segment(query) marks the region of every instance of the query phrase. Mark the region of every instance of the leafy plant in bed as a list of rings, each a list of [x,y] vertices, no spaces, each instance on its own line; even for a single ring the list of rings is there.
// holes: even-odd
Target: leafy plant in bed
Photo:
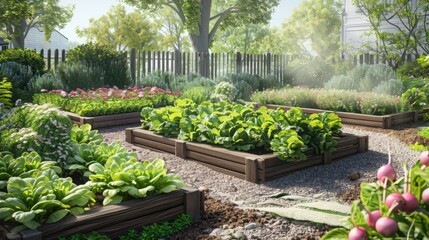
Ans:
[[[144,88],[134,87],[122,90],[115,88],[101,88],[94,90],[85,91],[81,89],[74,90],[68,93],[61,90],[55,90],[45,93],[35,94],[33,101],[38,104],[50,103],[64,110],[88,117],[125,113],[134,112],[138,112],[144,107],[159,107],[171,105],[181,92],[173,92],[155,87],[146,87]]]
[[[263,107],[256,110],[251,106],[221,102],[217,103],[205,102],[198,105],[188,99],[180,99],[175,101],[175,105],[156,109],[148,107],[142,109],[142,128],[166,136],[176,136],[181,140],[220,145],[228,149],[243,151],[267,151],[274,152],[280,159],[292,161],[297,158],[306,159],[305,152],[311,147],[318,153],[334,151],[335,143],[334,136],[341,135],[341,121],[337,115],[333,113],[314,114],[310,115],[304,114],[300,108],[294,108],[286,112],[280,109],[272,110]]]
[[[2,144],[0,155],[0,221],[8,226],[11,232],[18,232],[24,229],[35,229],[43,224],[57,222],[69,214],[78,215],[91,208],[95,201],[95,195],[99,193],[104,195],[104,205],[115,204],[130,198],[141,198],[159,193],[166,193],[184,186],[180,177],[173,174],[167,174],[163,160],[158,159],[151,161],[139,162],[135,153],[127,151],[119,142],[109,143],[105,142],[103,137],[87,125],[71,127],[71,120],[59,114],[57,109],[46,106],[25,105],[21,107],[14,109],[0,122],[4,126],[0,129],[1,141],[8,142],[11,136],[21,132],[20,137],[16,138],[16,144]],[[74,172],[82,173],[84,184],[77,184],[70,176]],[[64,148],[68,143],[67,153],[64,158],[60,150]],[[54,154],[48,154],[43,151],[53,150]],[[45,117],[50,117],[49,123],[44,121]],[[47,138],[49,134],[53,134],[52,138]],[[55,134],[59,132],[66,133],[61,135]],[[22,129],[26,129],[27,133],[23,133]],[[43,142],[47,139],[53,142]]]

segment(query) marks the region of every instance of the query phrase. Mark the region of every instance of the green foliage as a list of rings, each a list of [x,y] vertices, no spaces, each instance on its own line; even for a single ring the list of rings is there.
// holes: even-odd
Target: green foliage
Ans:
[[[259,92],[253,94],[251,100],[261,104],[272,104],[310,108],[316,108],[325,110],[351,112],[378,115],[390,114],[399,112],[404,103],[400,101],[399,97],[384,95],[369,93],[361,93],[352,91],[329,89],[331,90],[323,89],[289,88],[285,88],[278,90],[270,90]]]
[[[223,81],[225,82],[221,82],[216,85],[213,93],[211,96],[211,100],[214,101],[222,101],[233,102],[237,100],[239,98],[237,98],[239,91],[232,83]]]
[[[410,148],[416,151],[425,151],[429,150],[429,128],[424,128],[424,129],[419,131],[417,134],[416,140],[415,143],[409,145]]]
[[[0,193],[0,220],[5,221],[12,221],[20,224],[11,231],[18,232],[26,228],[35,229],[43,223],[51,223],[59,221],[68,214],[78,215],[84,212],[85,208],[95,201],[95,195],[88,186],[83,185],[77,186],[73,184],[71,178],[59,178],[57,174],[52,170],[47,170],[34,177],[23,178],[17,177],[11,177],[7,183],[7,192]]]
[[[3,78],[0,82],[0,103],[3,103],[6,108],[8,108],[12,107],[12,101],[11,103],[12,95],[12,91],[11,93],[12,85],[11,83],[7,81],[7,78]]]
[[[28,49],[11,48],[4,51],[0,51],[0,63],[13,62],[18,63],[31,69],[33,75],[42,74],[44,73],[45,66],[45,62],[42,56],[37,53],[36,51]]]
[[[396,79],[389,79],[391,80],[383,81],[377,86],[372,90],[375,93],[390,95],[392,95],[401,96],[403,92],[404,87],[401,81]]]
[[[261,91],[269,89],[277,89],[282,87],[288,83],[289,83],[289,79],[283,79],[283,82],[278,80],[276,75],[267,75],[259,80],[259,86],[258,90]],[[256,91],[255,88],[254,91]],[[285,74],[286,76],[286,73]]]
[[[156,159],[152,161],[146,161],[142,162],[138,161],[135,154],[125,153],[120,153],[110,157],[104,165],[98,163],[94,163],[89,166],[90,173],[89,177],[90,181],[86,185],[90,186],[94,191],[98,192],[102,191],[104,196],[103,205],[108,205],[120,203],[125,198],[142,198],[152,194],[161,193],[167,193],[184,186],[182,179],[178,176],[171,173],[167,174],[167,170],[164,167],[164,161],[160,159]]]
[[[207,101],[197,105],[188,99],[181,99],[176,101],[175,106],[157,109],[145,108],[141,112],[143,120],[142,128],[150,130],[165,136],[173,136],[178,135],[178,139],[220,145],[228,149],[243,151],[252,151],[261,152],[272,150],[282,159],[290,161],[305,157],[304,153],[308,147],[313,147],[317,153],[333,150],[335,142],[331,136],[340,134],[341,122],[335,114],[330,115],[318,114],[308,116],[299,109],[292,109],[287,112],[280,110],[269,110],[263,107],[257,110],[238,104],[232,104],[225,102],[212,103]],[[291,136],[295,136],[287,141],[285,140]]]
[[[422,65],[415,61],[411,62],[409,62],[405,63],[398,68],[396,72],[398,76],[398,77],[403,78],[411,77],[418,78],[425,78],[429,77],[429,67],[425,66],[424,68]]]
[[[85,37],[88,42],[92,41],[113,50],[125,51],[127,49],[148,50],[152,51],[160,49],[160,39],[162,36],[159,30],[161,28],[160,24],[154,16],[147,12],[139,12],[138,10],[128,11],[124,5],[119,4],[111,7],[107,13],[96,19],[94,18],[89,19],[89,26],[85,28],[77,28],[77,34],[81,37]]]
[[[140,79],[140,83],[139,81],[140,86],[151,87],[158,87],[162,89],[172,89],[171,86],[175,80],[175,76],[173,73],[167,72],[163,72],[158,70],[153,72],[146,76],[144,76]]]
[[[306,60],[308,59],[302,60],[297,60],[291,63],[293,77],[292,84],[295,85],[303,85],[310,88],[318,87],[322,87],[325,82],[332,78],[334,72],[333,65],[321,59],[317,58],[316,59]]]
[[[9,152],[0,152],[0,191],[4,191],[8,181],[12,177],[22,177],[20,178],[37,177],[42,172],[51,168],[55,173],[59,174],[63,171],[56,164],[56,162],[52,161],[43,161],[37,152],[23,153],[20,157],[16,158]]]
[[[189,227],[192,223],[192,219],[189,215],[183,214],[177,217],[171,221],[164,221],[160,223],[156,223],[143,227],[141,231],[129,230],[127,234],[120,235],[118,239],[121,240],[152,240],[165,239],[178,233]],[[62,237],[58,240],[110,240],[110,238],[98,233],[94,232],[89,234],[75,234],[69,237]]]
[[[24,105],[15,109],[1,121],[2,125],[9,125],[11,129],[2,131],[0,142],[0,150],[13,152],[17,156],[28,151],[35,151],[39,153],[43,160],[49,160],[56,161],[60,163],[65,161],[70,153],[70,129],[72,125],[71,120],[67,117],[59,113],[58,109],[48,105]]]
[[[70,50],[67,55],[68,59],[67,64],[71,64],[73,66],[77,64],[83,65],[89,69],[99,69],[102,79],[98,78],[91,81],[97,81],[89,88],[95,88],[107,85],[111,87],[116,86],[119,88],[123,88],[131,84],[131,79],[128,70],[127,58],[125,54],[114,50],[106,46],[102,46],[98,44],[89,43],[80,45]],[[75,86],[66,90],[70,90],[78,88],[84,88],[88,85],[79,86]],[[75,79],[75,81],[84,81],[81,83],[85,84],[84,80]],[[89,76],[86,77],[88,80]],[[60,75],[62,81],[62,76]],[[100,84],[97,82],[100,81]]]
[[[198,104],[199,104],[210,99],[210,96],[213,89],[211,88],[213,87],[205,86],[192,86],[190,87],[185,89],[182,94],[181,97],[182,98],[186,98],[190,99],[194,102]]]
[[[29,85],[29,89],[34,93],[40,93],[42,89],[43,90],[45,91],[49,91],[57,89],[62,89],[63,87],[62,83],[61,82],[57,77],[55,74],[50,73],[46,73],[46,74],[34,78],[30,80]]]
[[[89,124],[84,124],[80,126],[79,126],[75,124],[71,129],[70,135],[70,139],[72,143],[82,144],[84,143],[88,143],[97,145],[103,143],[104,139],[103,135],[99,134],[97,130],[91,130],[91,125]]]
[[[33,101],[38,104],[44,104],[49,103],[61,108],[63,110],[75,113],[80,115],[89,117],[132,112],[138,112],[144,107],[150,106],[153,107],[160,107],[170,105],[172,105],[177,98],[177,92],[170,92],[150,87],[143,89],[129,89],[125,90],[117,89],[110,89],[102,88],[95,91],[90,91],[86,92],[80,89],[69,93],[62,91],[57,91],[48,93],[36,94],[34,96]]]
[[[378,93],[383,93],[393,95],[400,95],[400,89],[401,89],[399,81],[395,81],[396,79],[396,75],[393,69],[389,66],[379,64],[381,65],[357,65],[349,71],[344,75],[339,75],[332,77],[329,81],[324,84],[324,88],[331,89],[338,89],[353,90],[363,92],[378,91]]]
[[[424,108],[429,104],[428,100],[428,96],[426,94],[428,88],[411,88],[404,92],[401,97],[401,104],[404,111],[411,110],[415,110],[420,111]]]
[[[77,88],[88,89],[99,88],[104,86],[105,84],[103,77],[104,75],[103,71],[100,67],[96,66],[92,66],[81,63],[68,62],[59,65],[57,69],[57,74],[63,86],[64,90],[69,91],[73,90]]]
[[[422,201],[421,196],[423,190],[429,186],[429,168],[422,168],[422,164],[418,161],[416,164],[406,171],[407,175],[398,179],[394,182],[390,182],[386,185],[379,181],[370,183],[365,182],[361,183],[360,190],[360,201],[355,201],[352,206],[351,215],[348,219],[348,227],[352,227],[356,226],[363,227],[369,235],[369,239],[386,239],[374,229],[367,225],[365,218],[368,214],[367,211],[381,210],[382,216],[388,216],[398,223],[399,229],[392,237],[392,239],[429,239],[429,213],[428,215],[429,206]],[[409,192],[416,197],[419,203],[418,209],[409,213],[400,210],[396,214],[385,204],[385,197],[394,192],[401,194],[405,192],[406,184]],[[337,228],[327,233],[322,239],[348,239],[349,230]]]
[[[13,102],[21,98],[23,101],[31,101],[31,93],[28,88],[28,85],[30,81],[34,76],[32,72],[30,67],[14,62],[6,62],[4,63],[0,63],[0,79],[7,78],[11,82],[13,87],[12,90],[12,100]]]

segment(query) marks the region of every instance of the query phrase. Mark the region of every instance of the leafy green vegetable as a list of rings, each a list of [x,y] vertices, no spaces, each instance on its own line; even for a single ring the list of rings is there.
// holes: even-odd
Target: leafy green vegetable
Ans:
[[[274,151],[279,158],[286,160],[305,159],[305,153],[310,146],[318,153],[333,151],[336,143],[333,138],[334,135],[340,135],[342,126],[340,118],[335,113],[329,113],[306,115],[298,108],[293,108],[287,112],[280,109],[270,110],[264,107],[256,110],[251,106],[221,102],[216,103],[206,102],[197,105],[187,98],[176,101],[174,106],[155,109],[151,108],[143,108],[141,113],[142,119],[142,128],[150,130],[165,136],[177,136],[182,140],[221,145],[228,149],[244,151]]]
[[[90,181],[86,183],[96,192],[103,191],[104,200],[102,205],[107,205],[120,203],[125,198],[142,198],[155,193],[167,193],[184,186],[182,179],[174,174],[167,174],[167,171],[164,167],[164,161],[159,159],[141,162],[134,156],[127,153],[119,153],[110,157],[104,166],[99,163],[94,163],[89,166],[90,175],[89,176]]]
[[[24,178],[31,177],[36,177],[40,172],[45,170],[52,169],[55,173],[60,174],[62,169],[58,167],[54,161],[43,161],[37,152],[25,153],[21,156],[15,159],[12,154],[7,152],[0,152],[0,190],[4,190],[7,184],[7,181],[12,177],[20,177]]]
[[[46,170],[37,177],[33,178],[26,178],[14,177],[10,178],[7,184],[7,192],[0,192],[0,221],[13,221],[22,224],[11,230],[17,232],[26,228],[35,229],[43,223],[50,223],[59,221],[68,214],[79,214],[84,212],[85,208],[95,201],[95,195],[88,186],[83,185],[77,186],[73,184],[71,178],[59,178],[57,174],[52,170]]]
[[[72,144],[73,143],[79,143],[77,144],[86,143],[91,143],[98,144],[104,141],[104,137],[100,134],[99,135],[97,130],[91,130],[91,125],[89,124],[83,124],[82,126],[74,125],[71,129],[70,136]]]

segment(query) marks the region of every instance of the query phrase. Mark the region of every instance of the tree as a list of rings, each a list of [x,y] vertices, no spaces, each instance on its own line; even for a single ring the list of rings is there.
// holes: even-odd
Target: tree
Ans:
[[[342,3],[338,0],[303,0],[298,8],[294,9],[290,17],[282,25],[281,33],[283,41],[282,42],[283,47],[288,54],[297,54],[310,57],[316,55],[323,59],[333,59],[338,56],[340,44],[340,35],[341,15]]]
[[[74,6],[63,7],[59,5],[59,0],[51,0],[47,1],[43,0],[0,0],[0,30],[6,35],[6,39],[10,40],[15,48],[25,48],[25,39],[30,29],[37,26],[43,28],[46,40],[50,39],[52,31],[56,28],[62,28],[72,17]]]
[[[111,48],[119,51],[123,51],[129,48],[133,48],[143,50],[155,50],[159,45],[159,39],[160,37],[158,31],[160,24],[153,20],[146,14],[135,11],[128,13],[123,5],[118,5],[111,8],[106,15],[104,15],[97,19],[90,18],[89,23],[89,27],[82,29],[77,28],[77,32],[80,37],[84,37],[90,41],[94,41],[102,45],[110,46]]]
[[[177,13],[189,34],[195,50],[199,52],[208,52],[210,44],[213,40],[216,33],[219,28],[227,28],[230,26],[236,26],[253,23],[268,23],[274,7],[278,5],[279,0],[124,0],[125,2],[143,9],[152,10],[158,10],[163,7],[170,8]]]
[[[383,54],[391,67],[396,68],[404,62],[409,54],[417,58],[422,54],[429,54],[429,46],[428,42],[429,36],[428,28],[429,0],[399,1],[383,1],[361,0],[353,0],[353,2],[367,19],[371,26],[370,31],[365,34],[368,36],[375,36],[375,42],[368,42],[364,47],[376,54]]]
[[[162,42],[162,46],[165,46],[174,50],[180,52],[190,49],[191,45],[189,37],[185,30],[185,28],[179,17],[171,8],[166,8],[162,10],[164,11],[159,11],[156,13],[157,19],[161,24],[162,26],[160,30],[163,36]]]
[[[213,43],[213,47],[211,49],[215,52],[227,52],[232,53],[239,52],[243,54],[253,54],[265,52],[268,50],[264,49],[263,40],[269,33],[269,26],[262,24],[248,24],[235,29],[227,29],[220,32]]]

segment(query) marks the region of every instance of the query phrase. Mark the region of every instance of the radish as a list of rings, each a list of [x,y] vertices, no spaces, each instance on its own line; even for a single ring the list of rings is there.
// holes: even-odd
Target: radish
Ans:
[[[357,227],[359,226],[355,227],[350,231],[348,236],[349,240],[367,240],[369,236],[365,229],[362,227]]]
[[[426,188],[422,193],[421,197],[424,203],[429,204],[429,188]]]
[[[399,209],[400,210],[404,210],[405,204],[404,200],[401,194],[397,193],[392,193],[388,195],[385,200],[386,205],[390,208],[396,203],[398,205],[393,207],[392,212],[397,213]]]
[[[375,229],[375,226],[378,219],[381,218],[381,211],[379,210],[374,210],[376,211],[368,212],[368,214],[366,218],[366,222],[369,227]]]
[[[416,197],[412,194],[408,192],[407,192],[403,194],[402,193],[402,197],[405,205],[403,209],[406,213],[410,213],[418,209],[419,207],[419,203]]]
[[[398,226],[397,222],[393,219],[388,217],[381,217],[376,223],[376,231],[385,237],[389,237],[394,235],[398,230]]]
[[[425,151],[421,153],[420,157],[420,161],[423,165],[428,166],[429,166],[429,151]]]
[[[381,182],[385,182],[385,178],[387,178],[393,181],[396,179],[396,173],[394,169],[391,164],[391,160],[390,151],[389,149],[389,160],[387,164],[379,168],[377,172],[377,177]]]

